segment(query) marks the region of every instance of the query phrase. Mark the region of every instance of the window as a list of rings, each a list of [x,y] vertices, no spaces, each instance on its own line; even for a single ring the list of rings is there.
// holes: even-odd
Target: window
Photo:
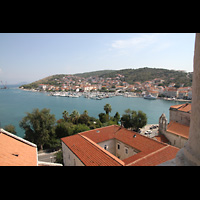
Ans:
[[[108,148],[107,144],[106,146],[105,144],[104,149],[107,150]]]
[[[120,144],[117,144],[117,149],[120,149]]]
[[[125,147],[125,153],[128,154],[128,148]]]

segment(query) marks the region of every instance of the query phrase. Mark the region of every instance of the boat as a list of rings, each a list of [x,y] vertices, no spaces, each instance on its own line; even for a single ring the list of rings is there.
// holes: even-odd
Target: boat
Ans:
[[[154,100],[158,99],[156,97],[151,95],[150,93],[149,95],[145,95],[144,98],[145,99]]]
[[[62,93],[58,96],[63,97],[67,97],[67,94],[66,93]]]
[[[52,93],[52,96],[60,96],[60,92],[54,92],[56,93]]]
[[[97,100],[102,100],[102,97],[97,96],[96,99]]]
[[[70,97],[75,98],[79,98],[79,96],[77,95],[73,95]]]
[[[79,98],[81,96],[76,93],[72,93],[68,95],[68,97],[75,98]]]

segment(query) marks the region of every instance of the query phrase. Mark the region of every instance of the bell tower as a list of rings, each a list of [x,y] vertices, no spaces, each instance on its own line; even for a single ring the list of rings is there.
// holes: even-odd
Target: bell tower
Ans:
[[[164,134],[167,128],[167,119],[164,113],[163,113],[159,119],[159,134]]]

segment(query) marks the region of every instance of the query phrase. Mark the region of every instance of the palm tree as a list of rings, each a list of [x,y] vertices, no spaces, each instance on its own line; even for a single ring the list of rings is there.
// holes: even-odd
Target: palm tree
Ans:
[[[74,124],[78,124],[78,120],[80,116],[79,112],[76,110],[75,110],[70,114],[71,122]]]
[[[106,104],[104,107],[104,109],[106,113],[106,115],[110,115],[109,114],[112,110],[111,105],[110,104]]]
[[[65,109],[63,113],[62,112],[64,120],[67,121],[68,121],[69,117],[69,114]]]

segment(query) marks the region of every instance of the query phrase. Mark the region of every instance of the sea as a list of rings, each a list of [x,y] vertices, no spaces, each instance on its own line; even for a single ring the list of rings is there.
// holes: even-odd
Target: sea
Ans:
[[[0,89],[0,126],[2,129],[6,125],[10,124],[14,125],[18,136],[24,138],[24,130],[19,127],[19,122],[25,117],[27,112],[31,112],[35,108],[41,109],[46,108],[50,109],[50,113],[55,115],[56,120],[62,118],[62,114],[64,110],[68,111],[70,115],[73,110],[77,110],[81,115],[86,109],[89,115],[98,118],[98,113],[104,112],[104,104],[110,104],[112,108],[111,116],[114,116],[116,112],[119,112],[120,116],[124,114],[126,109],[136,110],[136,111],[140,110],[146,113],[148,119],[147,124],[158,124],[160,115],[161,116],[164,112],[169,122],[169,109],[171,105],[183,104],[181,103],[183,102],[167,101],[159,99],[155,100],[149,100],[141,98],[129,98],[121,96],[116,96],[111,98],[107,98],[100,100],[96,100],[85,98],[82,96],[78,98],[61,97],[49,96],[49,93],[26,91],[20,89],[15,85],[11,85],[7,87],[10,89]]]

